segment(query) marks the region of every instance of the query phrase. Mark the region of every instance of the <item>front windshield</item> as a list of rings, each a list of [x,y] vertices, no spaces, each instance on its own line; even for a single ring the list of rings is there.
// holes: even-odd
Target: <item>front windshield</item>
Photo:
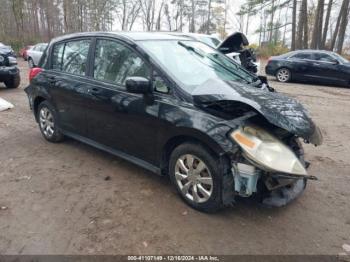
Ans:
[[[204,43],[208,44],[210,46],[215,48],[216,47],[220,44],[220,40],[216,38],[207,36],[199,36],[198,39]]]
[[[244,83],[252,83],[257,80],[256,77],[248,72],[239,65],[230,60],[229,58],[212,48],[203,43],[195,41],[188,41],[169,40],[165,41],[142,41],[141,45],[154,59],[160,63],[171,76],[173,76],[183,89],[189,93],[191,93],[197,86],[201,85],[207,81],[213,79],[227,81],[238,81]]]

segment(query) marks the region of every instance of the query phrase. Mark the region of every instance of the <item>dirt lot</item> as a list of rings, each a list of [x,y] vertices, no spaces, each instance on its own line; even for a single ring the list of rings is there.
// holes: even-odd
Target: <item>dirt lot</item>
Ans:
[[[310,174],[319,177],[319,181],[311,181],[303,195],[287,207],[278,209],[267,209],[246,201],[237,203],[235,207],[210,215],[197,212],[186,206],[176,194],[169,181],[113,156],[72,140],[59,144],[48,143],[42,137],[29,109],[27,98],[23,90],[27,83],[27,71],[25,62],[21,62],[22,86],[14,91],[0,87],[0,96],[14,104],[16,108],[0,113],[0,205],[8,209],[0,209],[0,254],[7,254],[204,254],[339,254],[344,243],[350,244],[350,89],[299,84],[279,84],[274,81],[270,83],[280,91],[297,98],[308,108],[312,116],[322,129],[326,141],[321,147],[306,146],[307,158],[312,164]],[[111,180],[104,180],[108,175]]]

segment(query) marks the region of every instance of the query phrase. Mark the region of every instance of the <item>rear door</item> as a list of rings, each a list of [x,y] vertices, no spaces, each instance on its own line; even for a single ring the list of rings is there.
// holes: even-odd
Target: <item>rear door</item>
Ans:
[[[72,133],[84,136],[86,135],[86,116],[85,114],[87,107],[86,99],[87,85],[88,80],[86,76],[88,69],[87,63],[91,40],[90,38],[80,38],[54,44],[52,48],[51,55],[51,69],[43,71],[50,86],[49,91],[58,113],[61,128]]]

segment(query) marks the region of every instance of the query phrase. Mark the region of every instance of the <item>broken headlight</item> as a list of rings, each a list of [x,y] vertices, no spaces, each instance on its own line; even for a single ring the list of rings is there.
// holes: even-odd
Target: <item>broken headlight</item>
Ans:
[[[280,172],[297,175],[308,175],[303,165],[291,149],[275,137],[266,131],[258,127],[252,126],[244,126],[234,131],[230,134],[231,138],[242,148],[244,154],[247,158],[261,167],[268,171]]]

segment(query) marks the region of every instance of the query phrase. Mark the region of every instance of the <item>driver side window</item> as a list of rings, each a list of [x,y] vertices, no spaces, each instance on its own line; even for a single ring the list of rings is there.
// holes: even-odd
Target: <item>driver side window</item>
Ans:
[[[115,41],[109,40],[103,40],[101,39],[97,41],[95,53],[94,70],[94,78],[98,80],[115,83],[119,86],[125,86],[126,79],[129,77],[136,76],[142,77],[150,79],[150,69],[140,56],[134,51],[120,43]]]
[[[336,60],[329,55],[327,54],[322,53],[319,53],[315,54],[315,60],[319,61],[328,62],[335,62]]]

